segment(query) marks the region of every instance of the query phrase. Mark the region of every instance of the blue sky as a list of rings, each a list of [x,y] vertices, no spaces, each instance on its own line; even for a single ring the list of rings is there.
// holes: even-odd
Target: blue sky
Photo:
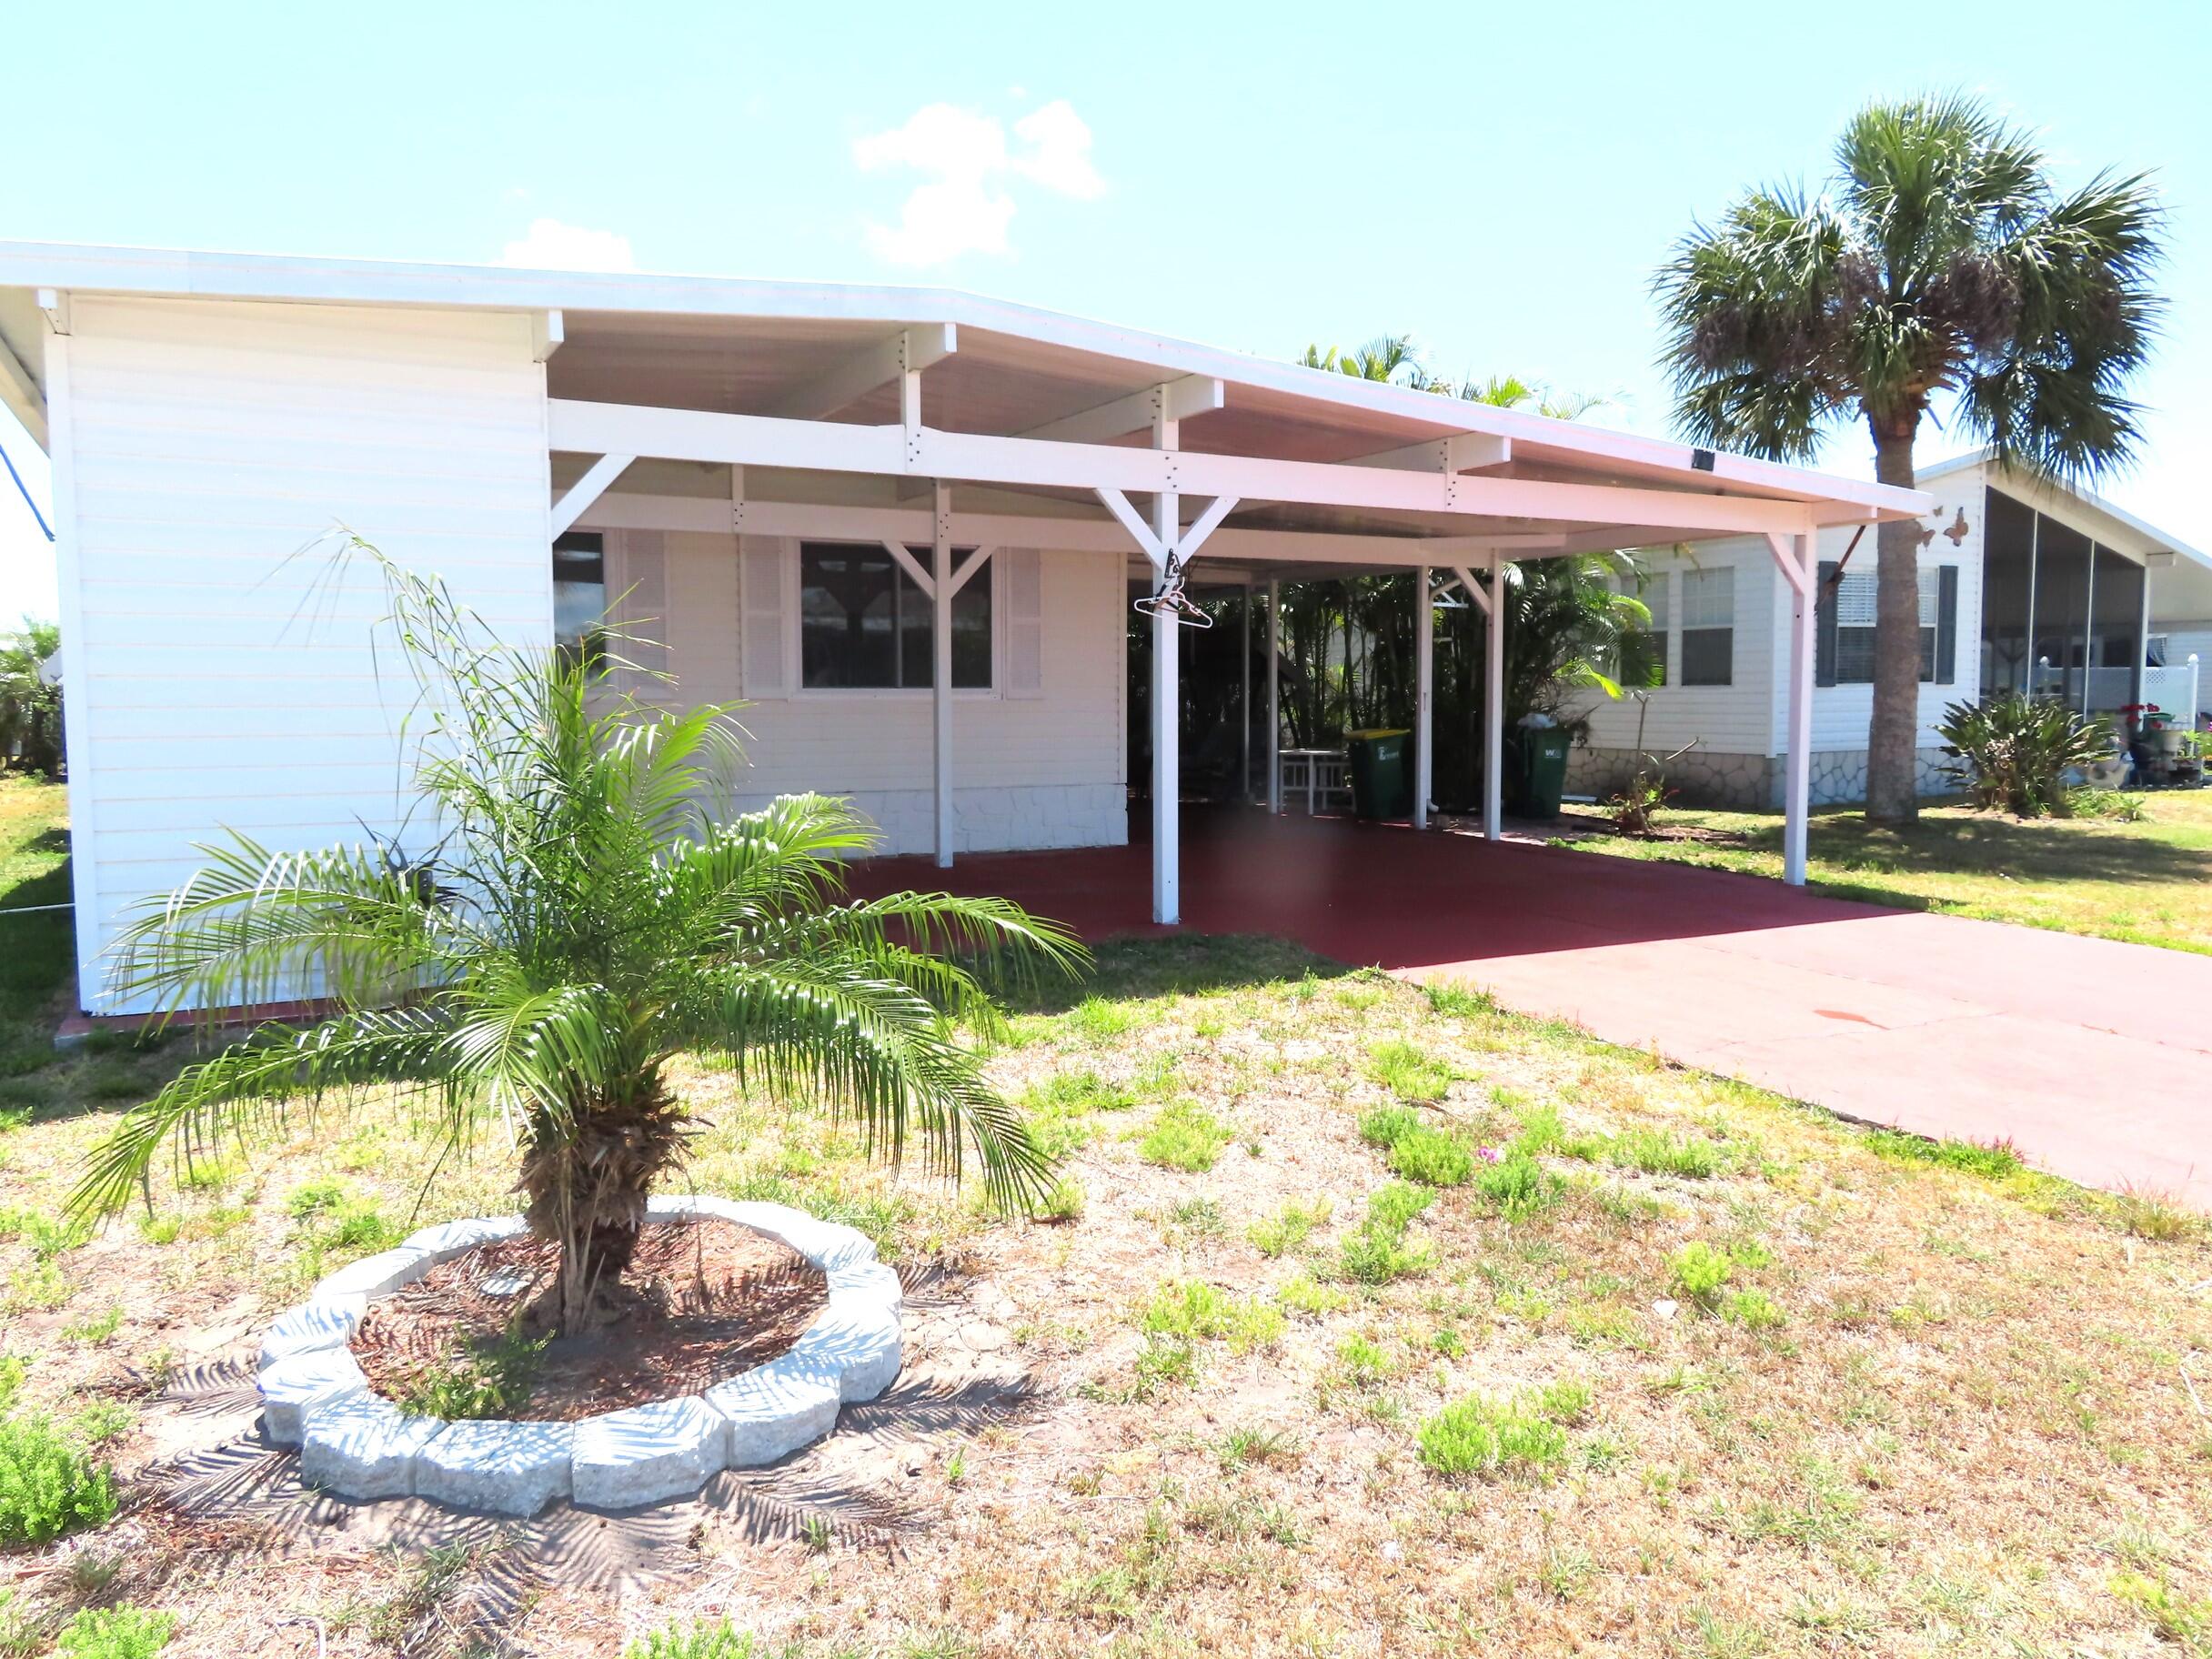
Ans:
[[[2200,482],[2212,435],[2212,125],[2201,96],[2212,65],[2212,21],[2199,4],[1780,5],[1314,7],[1151,6],[410,5],[363,8],[83,4],[9,85],[15,156],[0,195],[0,236],[487,263],[543,259],[741,276],[940,283],[1276,357],[1410,330],[1440,370],[1515,373],[1612,400],[1594,419],[1654,434],[1668,428],[1647,278],[1675,236],[1754,181],[1824,176],[1833,135],[1861,101],[1935,87],[1968,87],[2040,133],[2065,183],[2105,167],[2155,170],[2172,213],[2167,337],[2136,392],[2152,409],[2145,463],[2104,491],[2187,542],[2212,548],[2212,494]],[[0,617],[54,607],[50,551],[0,478]],[[3,413],[0,439],[44,502],[44,460]],[[1870,464],[1862,432],[1832,441],[1825,465],[1863,476]],[[1933,460],[1956,447],[1937,432],[1921,448]]]

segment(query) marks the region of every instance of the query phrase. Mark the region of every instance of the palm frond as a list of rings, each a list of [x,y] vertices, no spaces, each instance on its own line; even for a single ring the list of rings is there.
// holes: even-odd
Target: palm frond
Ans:
[[[87,1219],[114,1213],[145,1182],[159,1152],[167,1146],[186,1164],[227,1137],[240,1138],[252,1127],[280,1129],[297,1112],[313,1110],[333,1092],[345,1096],[364,1086],[381,1082],[427,1083],[446,1089],[452,1081],[449,1019],[436,1007],[352,1012],[304,1031],[267,1026],[209,1059],[187,1066],[150,1101],[126,1112],[116,1129],[94,1148],[65,1204],[69,1214]]]

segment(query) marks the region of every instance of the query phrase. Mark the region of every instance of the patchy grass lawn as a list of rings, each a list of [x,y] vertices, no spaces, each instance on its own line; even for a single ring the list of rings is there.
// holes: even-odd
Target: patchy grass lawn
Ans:
[[[1924,809],[1917,827],[1904,834],[1873,828],[1855,808],[1815,813],[1808,836],[1810,885],[1833,895],[2212,954],[2212,790],[2141,793],[2144,819],[2133,823],[2097,819],[2020,820],[1956,807]],[[1574,828],[1557,843],[1618,856],[1678,861],[1781,878],[1781,815],[1674,809],[1663,814],[1663,840],[1619,838],[1596,809],[1568,807],[1562,816]]]
[[[2212,1614],[2212,1252],[2198,1222],[2150,1202],[2107,1199],[2025,1171],[2005,1151],[1863,1133],[1812,1110],[1521,1018],[1451,986],[1424,991],[1254,940],[1180,940],[1110,948],[1090,986],[1021,1013],[993,1071],[1068,1160],[1054,1223],[1010,1221],[914,1173],[894,1180],[815,1114],[740,1096],[727,1068],[698,1062],[679,1081],[709,1121],[684,1187],[790,1199],[861,1225],[913,1276],[909,1372],[940,1381],[901,1406],[850,1410],[840,1434],[776,1475],[780,1531],[713,1503],[508,1527],[289,1496],[285,1466],[236,1438],[252,1408],[244,1372],[263,1322],[316,1275],[410,1224],[500,1206],[508,1173],[496,1154],[434,1170],[410,1117],[385,1105],[233,1155],[91,1240],[47,1227],[71,1167],[115,1110],[91,1101],[0,1131],[0,1349],[24,1413],[51,1414],[125,1478],[121,1519],[5,1563],[0,1652],[36,1652],[79,1607],[123,1603],[177,1618],[172,1655],[311,1653],[317,1619],[333,1654],[469,1650],[492,1623],[510,1652],[602,1656],[652,1633],[729,1622],[760,1644],[661,1650],[787,1659],[1266,1654],[2160,1654],[2204,1648]],[[986,1409],[981,1380],[1020,1372],[1028,1399]],[[602,1571],[620,1543],[649,1574]]]

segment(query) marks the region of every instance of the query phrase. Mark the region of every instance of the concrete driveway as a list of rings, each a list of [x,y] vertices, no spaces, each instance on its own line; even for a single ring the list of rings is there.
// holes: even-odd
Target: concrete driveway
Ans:
[[[1341,961],[1480,986],[1516,1010],[1572,1020],[1600,1036],[1875,1123],[1976,1141],[2009,1141],[2034,1164],[2090,1185],[2149,1189],[2212,1210],[2212,957],[1815,897],[1759,878],[1344,820],[1194,810],[1186,814],[1182,890],[1187,930],[1272,933]],[[1149,848],[968,857],[946,873],[920,860],[884,860],[869,868],[864,883],[1001,893],[1096,938],[1149,931]]]

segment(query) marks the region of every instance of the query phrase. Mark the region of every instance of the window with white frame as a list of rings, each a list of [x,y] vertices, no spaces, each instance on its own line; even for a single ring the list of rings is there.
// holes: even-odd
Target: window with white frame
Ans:
[[[808,690],[929,689],[932,682],[934,607],[909,569],[883,546],[807,542],[799,548],[799,613],[801,687]],[[960,588],[951,604],[952,686],[958,689],[989,689],[992,687],[993,608],[990,572],[985,568]],[[955,549],[956,573],[975,549]],[[927,548],[912,551],[920,562],[930,557]]]
[[[1734,618],[1734,567],[1688,569],[1681,572],[1680,617],[1680,683],[1685,686],[1727,686],[1733,684],[1733,638]]]
[[[1879,571],[1845,569],[1835,588],[1835,684],[1872,684],[1874,674]],[[1941,567],[1922,564],[1917,570],[1922,682],[1932,682],[1936,676],[1938,631],[1941,609]]]

